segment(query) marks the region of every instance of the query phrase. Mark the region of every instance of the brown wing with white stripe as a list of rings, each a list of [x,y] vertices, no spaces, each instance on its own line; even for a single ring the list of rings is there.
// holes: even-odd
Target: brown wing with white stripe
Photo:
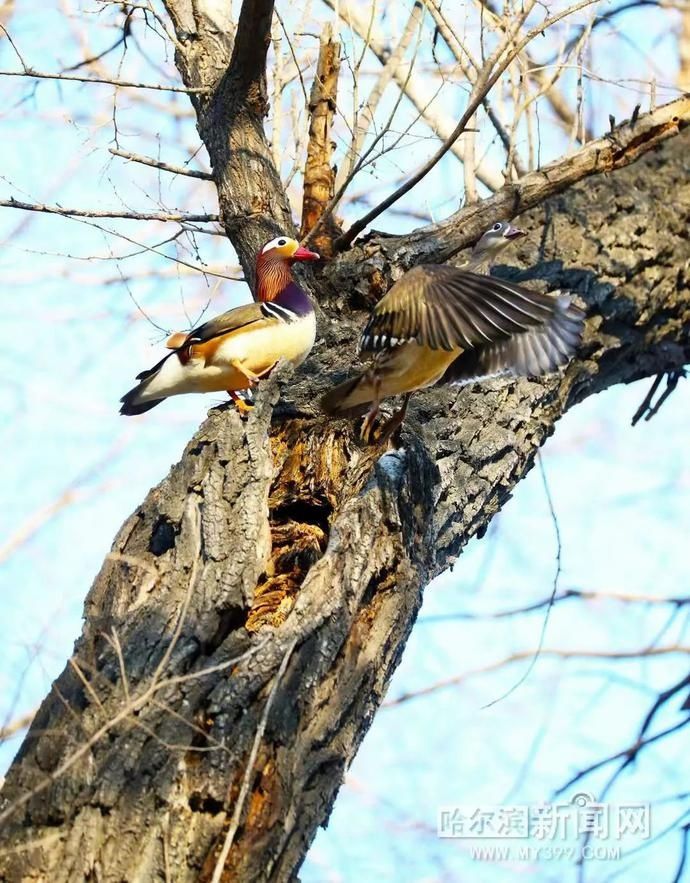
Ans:
[[[556,309],[556,298],[493,277],[480,275],[452,267],[427,265],[414,268],[399,280],[376,306],[362,334],[360,348],[361,352],[375,352],[412,339],[433,349],[451,350],[461,347],[465,349],[509,339],[513,335],[522,334],[533,328],[546,326],[552,318]]]

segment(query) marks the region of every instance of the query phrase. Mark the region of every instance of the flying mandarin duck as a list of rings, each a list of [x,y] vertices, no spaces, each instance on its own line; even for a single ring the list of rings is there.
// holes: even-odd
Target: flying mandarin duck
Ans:
[[[291,269],[292,263],[319,260],[319,254],[302,247],[292,238],[280,235],[264,245],[256,259],[256,302],[237,307],[216,317],[187,333],[178,332],[170,336],[166,344],[172,351],[153,367],[137,376],[140,383],[122,397],[121,415],[137,415],[146,412],[168,397],[190,393],[228,392],[240,412],[248,409],[242,393],[267,376],[281,358],[297,366],[304,361],[314,344],[316,330],[315,313],[310,300],[294,279]]]
[[[571,301],[569,294],[543,294],[477,272],[523,232],[505,222],[497,222],[478,241],[466,266],[422,265],[413,268],[395,283],[375,307],[361,335],[359,352],[373,356],[369,368],[332,389],[321,400],[321,408],[330,415],[353,416],[370,406],[359,435],[367,442],[371,439],[381,399],[405,394],[403,406],[385,426],[382,437],[387,439],[403,419],[411,393],[438,383],[464,383],[497,375],[538,376],[548,373],[569,361],[581,340],[585,313]]]

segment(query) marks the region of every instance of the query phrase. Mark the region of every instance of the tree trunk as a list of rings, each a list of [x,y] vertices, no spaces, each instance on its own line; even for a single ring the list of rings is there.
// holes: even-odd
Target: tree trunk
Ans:
[[[261,386],[256,407],[245,424],[231,407],[214,408],[173,469],[122,527],[86,599],[84,630],[67,665],[45,700],[7,777],[0,806],[0,870],[7,881],[292,880],[319,825],[325,823],[344,775],[385,693],[419,609],[424,585],[453,562],[471,536],[483,534],[565,409],[609,385],[679,368],[690,359],[690,187],[687,173],[688,133],[684,133],[630,167],[549,198],[519,221],[532,235],[521,248],[520,263],[532,269],[504,273],[538,287],[572,289],[590,309],[585,342],[565,374],[540,381],[495,381],[458,390],[436,389],[414,397],[400,448],[386,453],[358,446],[351,424],[318,415],[313,401],[348,365],[366,304],[409,264],[457,251],[499,205],[492,200],[466,210],[467,230],[452,221],[407,238],[374,236],[309,279],[320,298],[319,340],[308,362],[293,379],[280,374]],[[261,127],[263,63],[255,48],[270,25],[270,1],[245,0],[233,47],[182,4],[168,3],[185,56],[177,61],[188,84],[212,84],[213,93],[196,100],[199,126],[211,154],[223,219],[248,273],[257,243],[292,223]],[[253,15],[253,53],[245,58],[248,20]],[[213,64],[198,46],[214,45]]]

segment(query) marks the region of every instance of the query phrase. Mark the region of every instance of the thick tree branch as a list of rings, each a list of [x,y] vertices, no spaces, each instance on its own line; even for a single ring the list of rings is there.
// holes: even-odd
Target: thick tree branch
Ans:
[[[319,342],[305,368],[289,382],[288,402],[273,410],[279,377],[262,385],[255,411],[244,425],[230,407],[213,409],[179,463],[123,526],[86,600],[84,630],[71,660],[38,713],[1,794],[0,873],[13,880],[29,860],[36,879],[164,879],[166,863],[174,865],[178,882],[210,880],[226,837],[224,809],[237,806],[249,768],[252,781],[225,864],[226,879],[286,881],[293,879],[318,825],[323,823],[356,749],[382,699],[420,605],[423,585],[453,561],[470,537],[481,534],[533,462],[537,451],[567,407],[608,386],[679,367],[690,359],[690,279],[687,229],[690,221],[686,133],[629,168],[578,186],[519,220],[535,233],[522,252],[533,269],[508,275],[574,291],[590,308],[585,341],[566,373],[539,381],[496,381],[455,391],[440,388],[418,396],[400,450],[387,453],[359,447],[349,423],[329,421],[314,411],[314,397],[346,367],[363,319],[334,295],[324,301]]]
[[[239,256],[247,281],[253,283],[255,254],[262,243],[281,232],[295,233],[289,205],[264,132],[263,123],[267,108],[265,61],[269,43],[273,0],[243,0],[236,31],[228,17],[228,4],[214,0],[193,3],[189,0],[165,0],[165,5],[174,25],[177,39],[176,62],[186,85],[203,90],[190,96],[197,114],[199,132],[208,151],[217,188],[222,223]]]
[[[624,122],[610,135],[589,143],[574,153],[526,175],[516,182],[506,185],[491,197],[459,210],[443,221],[423,227],[403,236],[395,236],[372,234],[329,265],[326,271],[334,290],[352,290],[358,300],[373,304],[378,300],[400,271],[423,262],[435,263],[447,261],[478,238],[496,219],[511,218],[536,206],[590,176],[614,171],[634,162],[645,153],[659,147],[664,141],[677,135],[690,124],[690,94],[638,117],[635,123]]]

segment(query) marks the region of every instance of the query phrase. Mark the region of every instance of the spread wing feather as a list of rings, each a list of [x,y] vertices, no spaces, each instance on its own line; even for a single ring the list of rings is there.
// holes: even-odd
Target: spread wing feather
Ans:
[[[451,267],[427,265],[414,268],[395,284],[375,308],[362,334],[360,351],[370,352],[389,348],[399,342],[412,339],[433,349],[452,350],[490,344],[547,324],[554,314],[556,298],[530,290],[509,282]]]
[[[440,382],[462,384],[485,377],[507,374],[518,376],[539,376],[552,371],[568,362],[576,350],[582,337],[585,314],[565,293],[551,297],[554,303],[553,314],[548,322],[511,337],[465,351],[451,364]]]

